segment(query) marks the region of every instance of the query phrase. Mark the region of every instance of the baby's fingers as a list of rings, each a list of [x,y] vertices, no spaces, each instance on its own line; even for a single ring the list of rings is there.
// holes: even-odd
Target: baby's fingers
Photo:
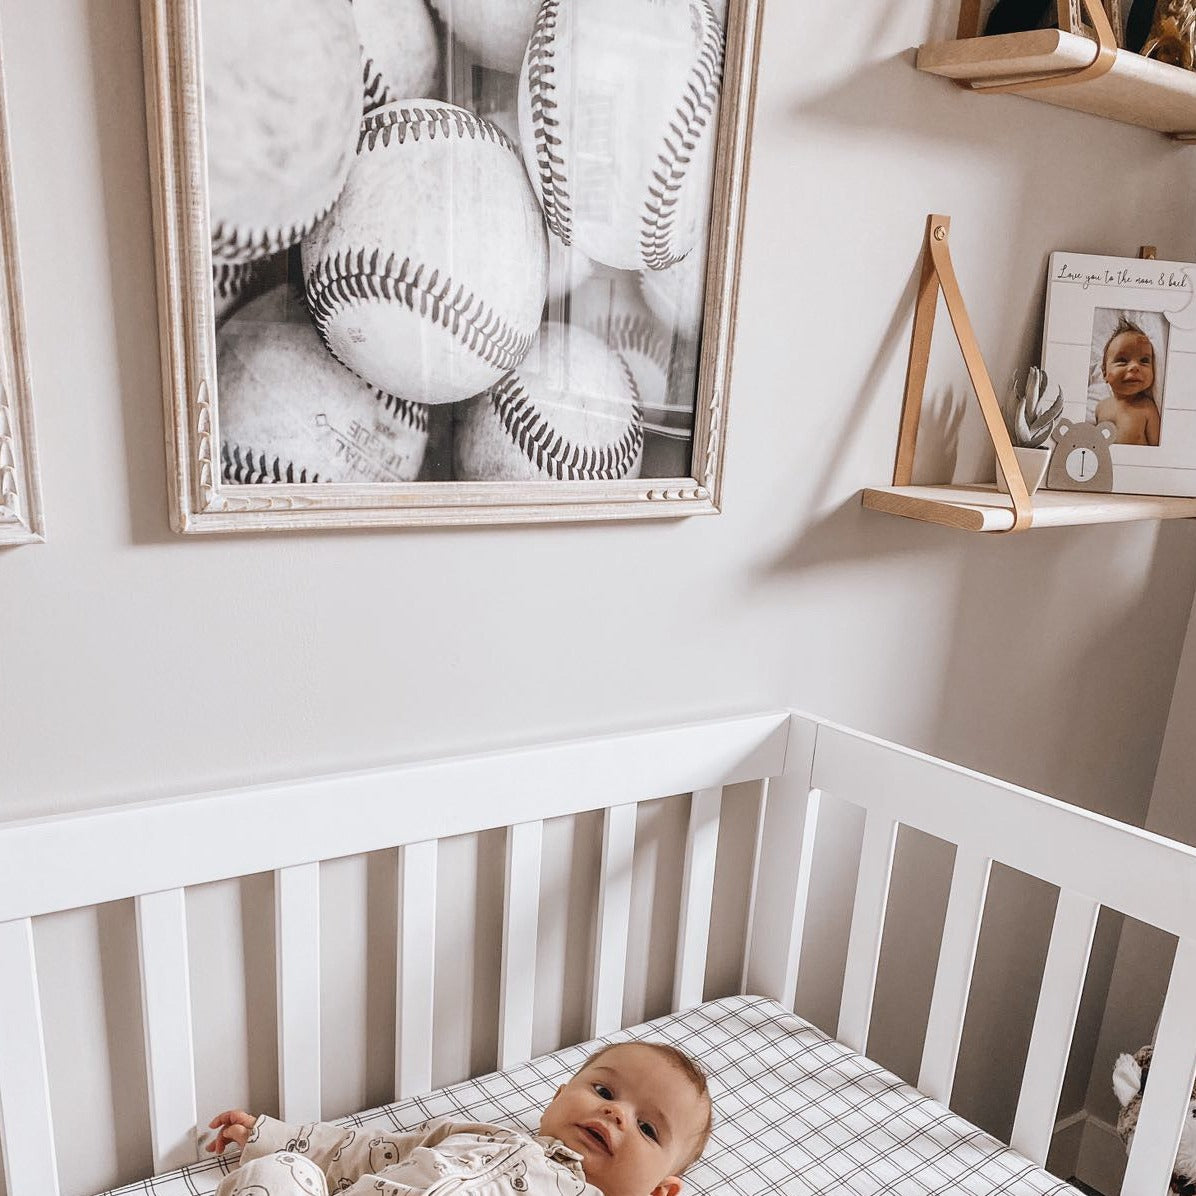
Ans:
[[[209,1124],[209,1128],[219,1131],[206,1148],[210,1153],[221,1153],[228,1145],[233,1144],[244,1147],[256,1118],[242,1110],[227,1110],[216,1115]]]
[[[234,1143],[239,1147],[243,1148],[247,1142],[251,1128],[240,1124],[228,1126],[223,1132],[223,1135],[227,1141]]]

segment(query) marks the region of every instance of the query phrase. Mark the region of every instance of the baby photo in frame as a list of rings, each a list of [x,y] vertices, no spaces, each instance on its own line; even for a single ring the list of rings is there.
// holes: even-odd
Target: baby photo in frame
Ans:
[[[1112,425],[1113,492],[1196,497],[1196,305],[1193,301],[1193,264],[1057,252],[1050,255],[1043,346],[1043,367],[1053,384],[1061,386],[1064,402],[1063,419],[1074,424]]]

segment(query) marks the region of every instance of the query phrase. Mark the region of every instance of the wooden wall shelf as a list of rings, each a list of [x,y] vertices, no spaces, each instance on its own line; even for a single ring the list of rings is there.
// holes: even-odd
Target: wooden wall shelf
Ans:
[[[862,493],[862,505],[868,509],[973,532],[1008,532],[1013,530],[1014,512],[1008,495],[999,493],[992,485],[948,486],[901,486],[865,489]],[[1040,491],[1031,498],[1033,528],[1159,519],[1196,518],[1196,498]]]
[[[1196,518],[1196,497],[1185,497],[1064,491],[1028,491],[961,293],[948,246],[950,217],[932,213],[928,218],[913,326],[892,487],[863,489],[861,498],[864,508],[972,532],[1013,533],[1034,528],[1157,519]],[[912,474],[935,315],[941,293],[995,454],[998,469],[1008,483],[1009,493],[999,492],[994,485],[912,485]]]
[[[1119,49],[1112,67],[1103,75],[1074,83],[1042,87],[1039,80],[1080,70],[1092,62],[1097,43],[1085,35],[1051,29],[924,44],[917,52],[917,69],[944,77],[980,92],[994,88],[1168,134],[1181,140],[1196,140],[1196,73]]]

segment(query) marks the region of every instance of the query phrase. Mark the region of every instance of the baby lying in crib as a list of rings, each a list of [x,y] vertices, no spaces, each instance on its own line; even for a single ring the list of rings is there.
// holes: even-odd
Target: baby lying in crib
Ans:
[[[497,1126],[440,1119],[404,1135],[316,1123],[292,1128],[272,1118],[230,1109],[209,1123],[218,1133],[207,1149],[218,1153],[231,1143],[242,1147],[240,1166],[222,1180],[216,1196],[322,1196],[349,1191],[355,1196],[421,1196],[450,1192],[483,1196],[680,1196],[683,1171],[700,1157],[710,1133],[712,1108],[705,1077],[698,1065],[671,1045],[641,1042],[620,1044],[597,1051],[566,1084],[561,1086],[541,1117],[538,1136]]]

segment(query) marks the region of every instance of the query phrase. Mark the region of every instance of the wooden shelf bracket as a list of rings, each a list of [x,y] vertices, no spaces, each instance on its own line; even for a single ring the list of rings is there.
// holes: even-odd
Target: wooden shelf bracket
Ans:
[[[1003,415],[973,329],[954,270],[948,243],[950,217],[932,213],[927,220],[926,238],[915,310],[893,481],[894,486],[910,486],[938,297],[941,291],[998,463],[1007,483],[1013,515],[1012,532],[1027,530],[1033,523],[1033,507],[1017,461]]]
[[[1059,30],[1083,35],[1086,31],[1080,19],[1081,3],[1096,34],[1095,54],[1091,62],[1081,67],[1042,75],[995,82],[959,81],[966,89],[989,93],[1014,92],[1020,94],[1031,89],[1063,85],[1072,85],[1098,78],[1108,73],[1117,61],[1117,36],[1100,0],[1057,0]],[[961,5],[958,36],[962,39],[980,36],[979,0],[965,0]]]

